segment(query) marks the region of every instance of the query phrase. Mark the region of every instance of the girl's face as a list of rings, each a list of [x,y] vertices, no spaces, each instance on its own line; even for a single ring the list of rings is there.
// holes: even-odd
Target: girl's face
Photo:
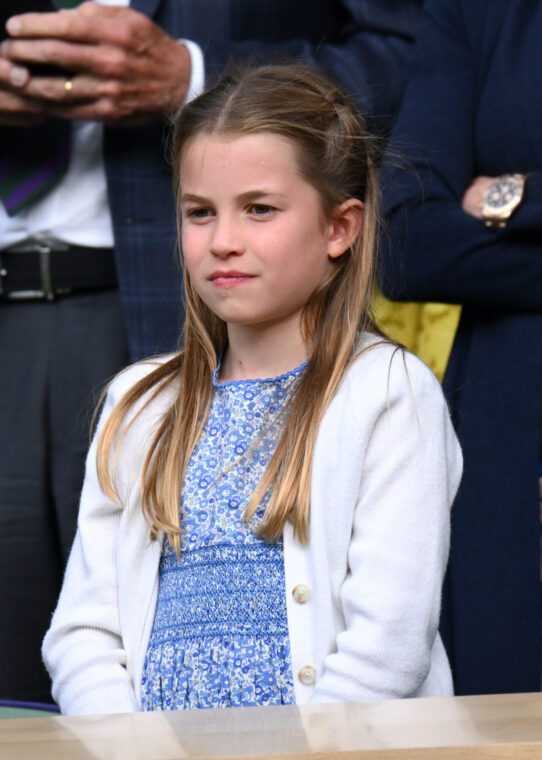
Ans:
[[[300,315],[311,294],[332,271],[331,259],[342,254],[349,244],[339,242],[342,226],[334,219],[325,219],[317,190],[301,177],[293,144],[286,138],[268,133],[234,136],[215,134],[198,136],[190,141],[185,149],[181,164],[182,249],[189,274],[196,291],[211,310],[228,324],[263,327],[291,321],[293,329],[299,330]]]

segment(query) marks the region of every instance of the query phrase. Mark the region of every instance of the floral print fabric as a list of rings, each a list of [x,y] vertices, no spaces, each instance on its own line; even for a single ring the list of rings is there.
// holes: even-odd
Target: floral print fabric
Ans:
[[[183,488],[181,519],[183,529],[180,560],[165,540],[160,564],[158,601],[142,679],[142,710],[172,710],[235,706],[287,704],[295,702],[287,622],[282,541],[272,545],[254,536],[254,529],[262,515],[269,498],[267,493],[248,525],[242,520],[245,508],[274,451],[283,426],[286,405],[303,371],[303,366],[276,378],[221,383],[217,382],[218,368],[214,376],[214,398],[206,426],[190,460]]]

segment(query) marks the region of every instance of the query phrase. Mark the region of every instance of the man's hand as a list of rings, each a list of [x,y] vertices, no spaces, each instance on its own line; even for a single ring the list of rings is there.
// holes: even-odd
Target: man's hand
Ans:
[[[45,101],[47,113],[69,119],[86,119],[117,123],[140,123],[172,113],[184,100],[189,85],[191,68],[189,51],[141,13],[126,7],[112,7],[86,2],[72,10],[41,14],[31,13],[13,17],[8,21],[7,30],[11,38],[0,45],[0,55],[18,64],[18,69],[31,62],[53,64],[72,72],[71,88],[66,88],[66,77],[31,77],[20,89],[20,96]]]
[[[479,219],[482,219],[481,206],[483,195],[485,191],[497,178],[493,178],[482,176],[476,178],[467,189],[462,199],[462,209],[466,212]]]

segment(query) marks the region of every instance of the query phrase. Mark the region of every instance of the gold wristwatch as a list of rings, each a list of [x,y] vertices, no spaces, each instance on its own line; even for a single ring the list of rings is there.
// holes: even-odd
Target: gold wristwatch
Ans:
[[[499,177],[484,191],[481,202],[480,207],[486,226],[496,228],[504,228],[509,218],[522,201],[526,179],[526,175],[518,174],[507,174]]]

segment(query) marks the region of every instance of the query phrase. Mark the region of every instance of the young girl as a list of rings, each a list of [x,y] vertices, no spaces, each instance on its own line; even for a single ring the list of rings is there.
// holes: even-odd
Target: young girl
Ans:
[[[448,552],[449,509],[460,478],[461,456],[438,382],[421,362],[379,336],[369,311],[376,229],[376,188],[370,138],[350,101],[325,77],[298,64],[258,68],[228,77],[182,110],[175,123],[174,164],[186,289],[186,322],[183,351],[129,368],[112,382],[88,460],[77,533],[58,607],[44,643],[44,657],[53,681],[53,693],[64,714],[374,699],[452,694],[449,665],[437,631],[441,588]]]

